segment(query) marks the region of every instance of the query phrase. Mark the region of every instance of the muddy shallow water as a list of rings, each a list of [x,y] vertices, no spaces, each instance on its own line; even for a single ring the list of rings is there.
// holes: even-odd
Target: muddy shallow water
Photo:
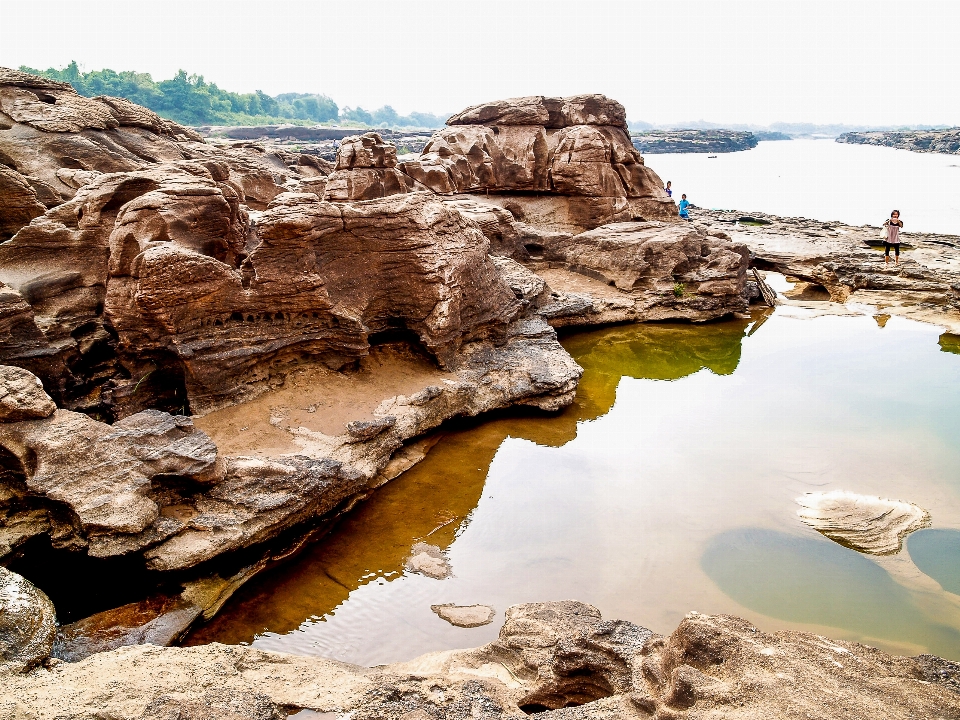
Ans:
[[[937,328],[893,317],[882,324],[869,316],[819,316],[799,308],[782,308],[753,319],[703,325],[631,325],[570,335],[562,342],[585,369],[575,405],[555,416],[510,414],[449,428],[424,461],[388,485],[343,520],[332,534],[296,559],[244,586],[213,621],[193,634],[187,642],[249,643],[265,649],[320,655],[363,664],[388,663],[438,649],[475,646],[496,637],[506,607],[517,602],[573,598],[593,603],[609,618],[625,618],[666,633],[689,611],[741,614],[764,629],[801,628],[911,654],[927,651],[960,660],[960,356]],[[914,534],[899,554],[877,559],[837,545],[799,522],[795,498],[806,491],[839,489],[912,501],[931,511],[933,527]],[[439,580],[403,571],[405,559],[420,540],[444,548],[454,576]],[[489,604],[498,611],[492,624],[474,629],[453,628],[429,609],[438,603]]]

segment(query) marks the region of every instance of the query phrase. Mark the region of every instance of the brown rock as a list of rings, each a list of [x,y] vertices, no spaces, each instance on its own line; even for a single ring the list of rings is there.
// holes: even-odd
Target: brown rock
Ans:
[[[401,171],[438,193],[448,195],[485,193],[483,200],[509,209],[518,220],[552,230],[578,232],[611,222],[639,219],[668,220],[676,218],[676,208],[663,191],[661,179],[645,165],[626,134],[623,107],[601,96],[580,96],[564,99],[522,98],[473,107],[447,121],[450,126],[435,134],[418,159],[400,163]]]
[[[626,112],[621,104],[602,95],[589,94],[560,98],[534,96],[508,99],[472,106],[456,114],[447,120],[447,125],[539,125],[549,128],[557,128],[575,125],[606,125],[626,128]]]
[[[22,175],[8,167],[0,164],[0,242],[7,240],[22,227],[27,224],[34,218],[43,214],[46,210],[45,206],[38,200],[36,192]]]

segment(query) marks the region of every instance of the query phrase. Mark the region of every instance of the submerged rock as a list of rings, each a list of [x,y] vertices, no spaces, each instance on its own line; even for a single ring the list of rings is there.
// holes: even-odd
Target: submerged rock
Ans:
[[[807,493],[795,500],[802,508],[796,512],[804,522],[827,537],[843,545],[868,554],[885,555],[894,554],[900,551],[904,537],[914,531],[931,525],[930,513],[913,503],[857,494],[847,491],[835,491]]]
[[[418,541],[412,546],[411,553],[405,562],[405,570],[421,574],[436,579],[443,579],[449,577],[452,573],[449,561],[439,547]]]
[[[54,606],[46,595],[23,577],[0,566],[0,677],[5,666],[17,670],[30,669],[50,655],[57,629]]]
[[[453,604],[441,604],[439,605],[431,605],[431,610],[444,620],[457,627],[470,628],[486,625],[492,622],[496,612],[492,607],[485,605],[478,605],[460,606]]]

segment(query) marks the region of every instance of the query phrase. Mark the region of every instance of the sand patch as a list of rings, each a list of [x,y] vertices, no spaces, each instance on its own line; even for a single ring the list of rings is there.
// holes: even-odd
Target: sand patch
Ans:
[[[374,411],[384,400],[403,395],[407,396],[456,376],[438,369],[431,360],[400,344],[373,347],[369,355],[361,360],[357,370],[342,372],[333,371],[321,365],[313,365],[294,371],[286,377],[282,386],[268,391],[249,401],[194,419],[195,425],[210,436],[222,454],[272,456],[301,452],[303,444],[295,441],[294,431],[298,428],[332,437],[344,434],[346,425],[354,421],[373,420]]]

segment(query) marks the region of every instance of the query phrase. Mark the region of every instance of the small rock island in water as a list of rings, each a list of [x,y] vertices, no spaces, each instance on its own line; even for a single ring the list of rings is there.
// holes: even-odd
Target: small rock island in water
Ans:
[[[896,267],[868,248],[878,230],[752,213],[702,212],[686,223],[627,132],[625,108],[603,95],[516,98],[473,106],[451,117],[415,157],[398,158],[396,146],[373,131],[343,138],[334,160],[249,141],[216,143],[124,99],[81,97],[70,85],[0,68],[0,491],[0,709],[17,718],[451,718],[823,717],[956,717],[960,711],[960,665],[931,655],[907,657],[803,632],[765,633],[739,617],[690,614],[666,637],[573,600],[511,606],[497,639],[473,650],[446,651],[375,669],[233,645],[174,646],[191,628],[212,618],[239,586],[320,536],[333,520],[423,458],[431,446],[424,433],[453,419],[518,405],[553,412],[572,403],[582,371],[558,341],[556,329],[663,320],[703,322],[741,315],[762,298],[759,270],[777,270],[798,280],[798,291],[885,307],[883,311],[960,327],[960,238],[912,234],[915,252]],[[855,509],[805,501],[806,519],[832,538],[865,537],[884,551],[927,516],[906,502],[845,500]],[[406,561],[409,571],[440,579],[451,572],[442,550],[423,538]],[[482,627],[496,612],[489,606],[446,604],[432,609],[453,626]],[[895,527],[875,526],[884,502],[917,517]],[[95,583],[99,591],[88,598],[64,590],[61,574]]]

